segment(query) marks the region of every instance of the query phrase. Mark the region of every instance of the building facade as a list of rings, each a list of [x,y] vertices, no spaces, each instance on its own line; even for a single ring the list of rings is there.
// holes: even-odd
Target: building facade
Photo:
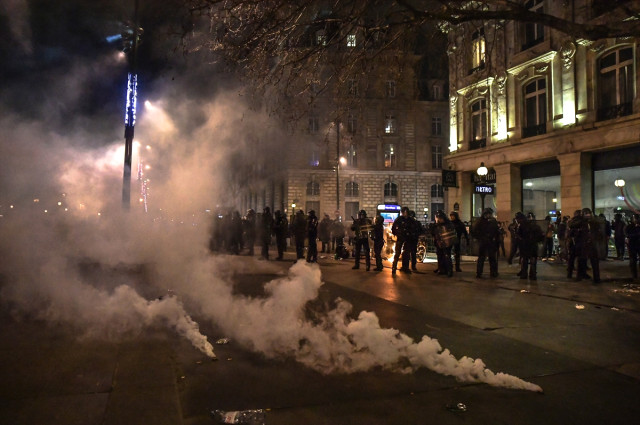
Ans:
[[[450,138],[445,163],[447,168],[456,171],[457,187],[448,189],[447,206],[459,208],[461,217],[466,220],[479,216],[483,206],[493,208],[501,221],[509,220],[517,211],[534,212],[538,218],[559,213],[570,216],[574,210],[589,207],[609,218],[616,212],[630,212],[640,210],[640,102],[637,95],[640,76],[638,69],[638,40],[634,38],[605,39],[594,41],[575,38],[537,23],[499,22],[479,22],[459,26],[449,33],[450,109]],[[530,9],[581,22],[593,22],[629,19],[622,10],[589,0],[566,1],[530,0],[525,3]],[[488,168],[487,176],[479,176],[477,170],[482,164]]]
[[[441,183],[443,160],[449,141],[447,80],[422,78],[418,74],[421,57],[414,55],[401,55],[391,51],[380,54],[367,73],[359,73],[338,83],[329,83],[320,79],[312,81],[303,96],[313,97],[313,102],[302,101],[311,105],[306,115],[294,122],[279,161],[261,184],[251,186],[241,198],[242,208],[262,209],[263,205],[286,212],[290,216],[296,211],[315,211],[320,218],[327,213],[332,219],[338,216],[348,222],[364,209],[370,217],[374,216],[378,205],[388,203],[407,206],[423,219],[436,209],[445,208],[444,189]],[[345,38],[350,47],[357,48],[359,37]]]

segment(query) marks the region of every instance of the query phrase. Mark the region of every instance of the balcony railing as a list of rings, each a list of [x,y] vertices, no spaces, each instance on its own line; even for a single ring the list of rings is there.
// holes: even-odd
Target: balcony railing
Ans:
[[[482,148],[486,147],[486,138],[482,138],[484,139],[471,140],[469,143],[469,150],[473,150]]]
[[[632,102],[627,102],[629,103],[625,103],[613,106],[603,108],[599,108],[597,112],[597,121],[607,120],[629,115],[633,113]]]
[[[547,133],[546,132],[546,122],[541,124],[532,126],[524,127],[522,129],[522,138],[524,138],[531,137]]]

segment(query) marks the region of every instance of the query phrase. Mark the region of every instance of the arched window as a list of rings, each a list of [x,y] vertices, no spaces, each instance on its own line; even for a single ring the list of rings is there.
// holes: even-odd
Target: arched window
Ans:
[[[392,182],[386,182],[384,186],[384,196],[387,197],[397,197],[398,191],[398,185]]]
[[[306,193],[309,196],[318,196],[320,193],[320,188],[319,183],[313,181],[307,182]]]
[[[346,182],[345,196],[350,197],[355,197],[359,196],[359,184],[356,182]]]
[[[431,197],[434,198],[442,198],[444,197],[444,193],[443,186],[439,184],[434,184],[432,185],[431,186]]]
[[[633,63],[633,52],[631,47],[626,47],[614,51],[603,56],[599,61],[598,108],[597,120],[605,120],[632,114],[632,104],[634,96],[633,86],[635,77]]]
[[[547,109],[546,84],[545,78],[539,78],[524,85],[524,90],[523,94],[524,102],[524,111],[522,137],[529,137],[546,133]]]

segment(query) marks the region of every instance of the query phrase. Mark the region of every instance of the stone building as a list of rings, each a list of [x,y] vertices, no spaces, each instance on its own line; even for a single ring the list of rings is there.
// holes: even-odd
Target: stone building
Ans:
[[[589,207],[609,218],[617,211],[628,212],[640,209],[640,102],[637,95],[640,78],[638,70],[638,40],[634,38],[605,39],[594,41],[578,39],[536,23],[507,22],[473,22],[459,26],[449,33],[450,135],[446,167],[456,172],[457,187],[448,189],[448,206],[458,206],[463,219],[468,220],[479,215],[483,204],[496,210],[500,221],[509,220],[517,211],[532,212],[539,218],[562,211],[562,215],[571,215],[574,210]],[[581,22],[597,22],[630,19],[615,4],[585,0],[564,1],[530,0],[525,3],[530,9]],[[481,165],[487,166],[488,172],[483,178],[476,173]]]
[[[360,72],[338,83],[314,80],[302,96],[314,96],[314,101],[305,116],[293,122],[289,137],[277,163],[261,186],[251,185],[252,190],[241,196],[242,208],[262,209],[263,204],[275,210],[284,210],[289,216],[298,210],[315,210],[320,219],[326,213],[332,218],[339,214],[346,223],[357,216],[358,211],[364,209],[370,217],[375,216],[377,205],[389,203],[407,206],[423,219],[435,209],[444,208],[444,192],[441,182],[443,157],[448,145],[448,88],[446,80],[420,75],[420,68],[424,57],[413,54],[400,54],[391,50],[378,55],[375,63],[371,63],[368,72]],[[357,48],[359,35],[345,38],[350,47]]]

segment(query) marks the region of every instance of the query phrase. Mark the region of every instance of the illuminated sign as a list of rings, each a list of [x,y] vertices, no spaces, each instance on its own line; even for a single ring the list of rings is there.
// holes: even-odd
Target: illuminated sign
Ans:
[[[137,93],[137,74],[128,73],[128,77],[127,94],[126,103],[125,126],[129,126],[133,127],[135,125],[136,115]]]
[[[494,195],[495,193],[495,188],[494,186],[482,185],[476,185],[474,188],[475,193],[480,194],[485,194]]]
[[[380,204],[377,206],[377,210],[380,211],[392,212],[401,210],[401,206],[400,205],[390,204]]]

